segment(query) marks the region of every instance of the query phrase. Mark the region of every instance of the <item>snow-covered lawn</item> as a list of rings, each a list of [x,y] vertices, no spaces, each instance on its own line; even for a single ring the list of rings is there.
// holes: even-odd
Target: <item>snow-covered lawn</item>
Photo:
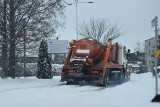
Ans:
[[[44,79],[38,79],[34,77],[23,78],[9,79],[11,78],[4,79],[0,79],[0,107],[160,107],[160,103],[151,103],[152,98],[155,96],[155,78],[151,76],[153,75],[150,73],[146,73],[142,74],[132,74],[131,76],[131,80],[120,85],[111,84],[109,87],[105,88],[90,84],[80,85],[66,85],[66,83],[61,83],[60,80],[60,76],[56,76],[51,79],[46,80]],[[160,79],[159,82],[160,84]]]

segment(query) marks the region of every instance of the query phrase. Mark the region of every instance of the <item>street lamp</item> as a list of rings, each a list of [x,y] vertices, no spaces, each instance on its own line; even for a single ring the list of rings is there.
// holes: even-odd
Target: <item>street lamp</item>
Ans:
[[[78,3],[95,3],[93,2],[80,2],[77,0],[74,1],[76,2],[72,3],[71,3],[67,5],[71,5],[75,4],[76,6],[76,38],[78,41],[78,5],[77,7]]]

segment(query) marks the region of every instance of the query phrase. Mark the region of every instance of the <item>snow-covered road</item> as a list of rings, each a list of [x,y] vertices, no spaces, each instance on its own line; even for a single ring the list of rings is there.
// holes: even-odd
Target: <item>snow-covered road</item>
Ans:
[[[106,88],[90,84],[80,85],[66,85],[65,83],[61,83],[60,81],[60,77],[56,75],[53,79],[49,80],[42,79],[38,79],[34,77],[24,78],[18,78],[14,79],[14,80],[9,78],[5,79],[0,79],[0,107],[160,107],[160,103],[151,103],[152,98],[155,96],[155,78],[151,76],[153,75],[150,73],[146,73],[142,74],[132,74],[131,76],[131,80],[120,85],[116,85],[110,84],[112,85]]]

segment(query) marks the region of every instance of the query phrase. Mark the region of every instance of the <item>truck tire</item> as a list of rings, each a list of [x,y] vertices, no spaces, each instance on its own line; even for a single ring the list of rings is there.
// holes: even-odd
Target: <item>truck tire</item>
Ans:
[[[67,81],[67,85],[70,85],[74,83],[70,81]]]
[[[103,80],[103,84],[102,85],[103,87],[107,87],[109,84],[110,79],[109,72],[110,71],[107,71]]]
[[[73,84],[78,85],[79,83],[79,81],[77,80],[73,82],[75,83]]]

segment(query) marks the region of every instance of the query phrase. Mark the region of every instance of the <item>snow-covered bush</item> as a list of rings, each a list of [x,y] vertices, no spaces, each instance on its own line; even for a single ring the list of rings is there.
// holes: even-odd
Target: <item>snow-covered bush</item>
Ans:
[[[3,70],[0,66],[0,77],[3,78],[4,77]]]
[[[63,64],[52,64],[52,71],[53,75],[59,76],[59,74],[60,76],[62,71],[63,65]]]
[[[28,63],[26,66],[28,73],[29,71],[29,76],[35,76],[37,71],[37,64],[35,63]]]
[[[16,72],[15,73],[16,77],[28,76],[26,77],[31,76],[35,76],[36,74],[37,68],[37,64],[35,63],[26,63],[26,67],[24,72],[24,63],[22,63],[18,62],[17,64],[16,62],[16,66],[15,69],[16,67]]]

